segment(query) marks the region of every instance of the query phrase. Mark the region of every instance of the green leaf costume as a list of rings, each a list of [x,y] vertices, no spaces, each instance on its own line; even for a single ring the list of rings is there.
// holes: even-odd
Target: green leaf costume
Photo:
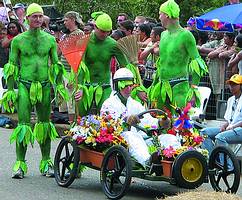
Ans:
[[[117,46],[117,42],[109,36],[102,40],[98,38],[95,32],[91,34],[86,51],[84,57],[83,61],[80,66],[82,73],[80,71],[79,79],[79,83],[82,84],[78,87],[83,89],[83,97],[79,104],[79,110],[80,116],[84,116],[84,115],[88,114],[90,107],[95,104],[99,113],[102,104],[109,96],[111,92],[110,79],[110,61],[113,56],[116,57],[120,65],[124,67],[128,64],[128,60],[118,48]]]
[[[11,46],[11,50],[8,64],[5,65],[4,70],[5,79],[7,80],[8,92],[2,97],[4,98],[0,101],[7,111],[13,112],[14,108],[8,103],[10,102],[16,105],[18,116],[18,125],[10,136],[10,142],[12,143],[16,140],[16,150],[17,158],[13,169],[15,173],[20,167],[25,174],[27,171],[27,166],[25,162],[25,157],[28,144],[33,144],[35,137],[40,146],[42,157],[40,164],[40,169],[41,173],[45,172],[48,166],[52,166],[50,159],[51,140],[55,139],[58,135],[53,124],[49,121],[51,109],[51,98],[50,94],[51,88],[51,83],[55,84],[56,92],[65,100],[68,98],[62,85],[62,77],[65,73],[63,66],[58,60],[56,42],[54,37],[38,28],[33,28],[15,37],[12,41]],[[30,122],[31,112],[34,106],[36,108],[38,120],[33,131]],[[37,4],[32,6],[28,12],[41,12],[41,10]],[[13,89],[14,82],[18,83],[18,94],[15,93]],[[51,60],[52,65],[49,64]]]
[[[178,19],[180,10],[178,5],[176,4],[174,0],[169,0],[162,4],[160,8],[160,18],[161,22],[167,30],[163,32],[160,37],[160,57],[157,64],[157,71],[155,79],[150,89],[149,96],[151,101],[155,102],[158,107],[161,108],[165,105],[165,106],[170,108],[170,104],[180,107],[184,107],[187,103],[187,102],[191,100],[193,96],[198,97],[197,93],[196,93],[191,85],[194,84],[198,84],[201,76],[202,76],[207,72],[207,68],[204,62],[201,58],[196,47],[195,40],[191,32],[181,27]],[[196,99],[196,103],[199,104],[197,100]]]

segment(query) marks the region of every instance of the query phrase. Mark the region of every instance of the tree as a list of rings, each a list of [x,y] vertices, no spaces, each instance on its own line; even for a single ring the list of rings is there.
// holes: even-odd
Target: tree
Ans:
[[[71,10],[78,12],[83,16],[84,21],[87,21],[90,17],[92,12],[97,11],[102,11],[107,12],[111,16],[114,21],[120,12],[124,12],[129,15],[130,19],[134,19],[135,15],[140,15],[147,16],[158,19],[159,15],[159,8],[161,4],[166,0],[154,0],[150,1],[144,0],[135,0],[137,1],[129,0],[79,0],[80,1],[74,0],[56,0],[55,3],[56,6],[60,12],[64,13]],[[192,16],[198,16],[212,9],[220,7],[224,5],[227,0],[212,0],[208,1],[200,0],[176,0],[180,7],[181,11],[180,20],[183,25],[187,23],[185,22]],[[36,0],[35,2],[42,5],[50,4],[49,0]],[[33,2],[32,0],[27,0],[23,3],[29,4]],[[18,3],[19,1],[14,0],[12,3]]]

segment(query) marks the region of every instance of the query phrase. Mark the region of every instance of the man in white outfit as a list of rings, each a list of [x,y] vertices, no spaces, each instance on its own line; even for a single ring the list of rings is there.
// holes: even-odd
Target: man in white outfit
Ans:
[[[133,84],[134,77],[132,73],[129,69],[125,68],[121,68],[115,72],[113,80],[114,84],[114,90],[111,94],[109,98],[105,100],[101,108],[101,114],[107,112],[115,118],[122,118],[126,120],[129,125],[134,125],[139,123],[139,126],[143,127],[148,125],[150,126],[154,125],[158,127],[159,123],[158,119],[154,118],[149,114],[144,114],[142,119],[138,120],[137,114],[146,111],[145,107],[140,103],[129,96],[133,88]],[[149,164],[150,156],[147,145],[144,139],[145,136],[147,136],[144,132],[137,130],[132,126],[130,131],[123,131],[122,135],[125,139],[129,145],[129,152],[144,168]]]

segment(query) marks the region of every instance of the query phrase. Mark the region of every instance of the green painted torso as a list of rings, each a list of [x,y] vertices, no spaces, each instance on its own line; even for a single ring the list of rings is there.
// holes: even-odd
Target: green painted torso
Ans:
[[[52,63],[56,63],[58,60],[56,49],[56,45],[55,38],[49,34],[43,31],[39,30],[29,30],[15,37],[12,43],[10,58],[10,62],[14,64],[20,64],[20,77],[23,79],[33,81],[43,81],[49,79],[48,73],[49,63],[51,58]]]
[[[124,66],[128,63],[125,57],[117,47],[117,43],[115,40],[108,36],[105,40],[100,40],[96,37],[94,33],[92,33],[86,50],[84,61],[90,71],[90,79],[92,83],[109,83],[110,81],[110,62],[112,57],[115,56],[119,62],[121,66]]]
[[[191,33],[183,28],[179,28],[174,31],[164,31],[161,35],[160,44],[159,49],[160,47],[160,64],[158,70],[159,78],[162,80],[169,80],[173,78],[182,77],[188,77],[188,65],[190,61],[190,59],[194,59],[195,58],[199,55],[197,50],[196,48],[195,41]]]

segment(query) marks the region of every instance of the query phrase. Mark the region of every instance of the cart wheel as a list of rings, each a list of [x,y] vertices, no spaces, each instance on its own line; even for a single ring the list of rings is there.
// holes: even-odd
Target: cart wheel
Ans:
[[[178,186],[183,188],[192,189],[199,187],[206,179],[208,171],[207,168],[207,163],[205,158],[202,154],[198,152],[193,150],[189,150],[184,152],[178,156],[175,160],[173,167],[173,175],[172,175],[175,179]]]
[[[212,186],[215,191],[224,191],[230,193],[236,193],[238,189],[240,182],[240,173],[238,160],[236,158],[233,152],[228,148],[224,146],[217,146],[211,153],[209,160],[209,178]],[[230,160],[232,166],[229,167],[233,170],[228,170],[228,161]],[[224,162],[220,161],[221,158],[223,158]]]
[[[55,179],[58,185],[63,187],[67,187],[72,184],[75,179],[77,174],[80,157],[79,154],[80,153],[78,148],[75,142],[71,140],[71,137],[64,137],[59,144],[56,151],[54,163],[54,169]]]
[[[131,181],[132,175],[132,167],[131,160],[130,156],[125,148],[121,146],[113,146],[106,152],[103,160],[100,175],[100,177],[102,188],[106,196],[110,199],[119,199],[123,197],[126,193],[129,187]]]

